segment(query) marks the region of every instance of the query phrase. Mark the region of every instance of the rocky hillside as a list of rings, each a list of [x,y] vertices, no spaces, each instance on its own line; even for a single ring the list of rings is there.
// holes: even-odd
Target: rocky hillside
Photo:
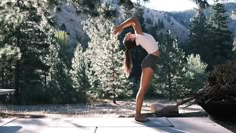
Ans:
[[[143,16],[145,20],[144,22],[147,29],[151,29],[149,28],[152,27],[156,25],[158,25],[158,23],[163,23],[163,26],[159,25],[161,29],[160,31],[156,31],[159,32],[166,32],[167,30],[171,30],[171,31],[178,39],[182,41],[187,39],[189,34],[189,32],[188,28],[184,25],[182,24],[178,21],[172,16],[167,13],[168,12],[158,11],[146,8],[144,11],[144,12]]]
[[[178,12],[168,12],[167,14],[171,16],[177,21],[185,27],[188,27],[190,23],[190,18],[192,18],[195,14],[194,10],[186,10],[188,11]],[[234,16],[234,15],[236,11],[236,2],[234,3],[229,3],[225,4],[226,15],[230,16],[229,17],[228,24],[228,26],[230,30],[233,34],[235,37],[236,35],[236,16]],[[205,11],[207,17],[208,15],[209,17],[210,11],[211,13],[211,8],[210,8]]]
[[[158,23],[162,22],[162,26],[160,31],[156,31],[159,32],[165,31],[167,30],[171,30],[174,35],[181,41],[183,41],[187,39],[189,34],[189,30],[188,27],[190,18],[194,15],[194,11],[193,10],[189,10],[184,12],[166,12],[145,8],[144,11],[143,18],[144,16],[144,21],[146,28],[152,27],[156,25],[158,25]],[[56,21],[58,28],[67,32],[70,36],[70,43],[72,47],[76,45],[78,41],[82,43],[82,44],[86,42],[87,42],[88,38],[85,32],[83,31],[82,27],[81,22],[87,19],[89,15],[82,14],[78,14],[72,4],[65,3],[61,3],[61,6],[58,7],[55,15],[56,17]],[[236,3],[230,3],[226,5],[227,14],[232,14],[232,11],[236,9]],[[232,20],[232,17],[229,21],[229,27],[232,32],[236,35],[236,20]],[[124,20],[126,18],[118,17],[116,21],[119,22]]]
[[[88,38],[85,32],[83,32],[82,26],[82,22],[88,18],[88,16],[83,14],[78,14],[76,11],[75,7],[71,4],[66,3],[64,2],[65,3],[60,3],[60,5],[57,9],[56,14],[55,12],[55,17],[58,29],[62,30],[66,32],[67,32],[70,37],[70,44],[72,45],[76,45],[77,43],[77,41],[83,42],[87,42],[86,41]]]

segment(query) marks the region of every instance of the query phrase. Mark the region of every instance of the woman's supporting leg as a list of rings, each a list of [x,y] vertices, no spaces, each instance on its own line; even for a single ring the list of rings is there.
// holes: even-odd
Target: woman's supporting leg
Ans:
[[[141,115],[141,110],[144,98],[144,96],[148,89],[153,77],[154,71],[153,72],[152,68],[148,67],[144,68],[142,68],[142,73],[141,77],[140,86],[139,90],[136,96],[136,109],[135,120],[140,121],[144,120],[145,118],[144,119]]]

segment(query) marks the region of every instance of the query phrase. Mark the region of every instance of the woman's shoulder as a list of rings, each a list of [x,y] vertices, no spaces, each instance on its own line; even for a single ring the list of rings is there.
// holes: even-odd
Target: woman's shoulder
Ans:
[[[153,36],[151,34],[143,32],[143,34],[136,34],[136,38],[153,38]]]
[[[152,35],[148,33],[144,33],[144,35],[148,36],[152,36]]]
[[[137,36],[144,36],[142,37],[153,36],[151,34],[144,32],[142,33],[144,34],[137,34]]]
[[[143,34],[140,34],[136,33],[136,36],[146,36],[150,35],[150,34],[143,32]]]

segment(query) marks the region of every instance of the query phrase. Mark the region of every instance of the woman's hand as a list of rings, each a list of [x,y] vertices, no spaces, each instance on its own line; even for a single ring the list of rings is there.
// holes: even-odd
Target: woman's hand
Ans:
[[[123,29],[119,27],[121,26],[116,26],[118,27],[114,27],[113,32],[113,34],[117,34],[118,33],[119,34]]]

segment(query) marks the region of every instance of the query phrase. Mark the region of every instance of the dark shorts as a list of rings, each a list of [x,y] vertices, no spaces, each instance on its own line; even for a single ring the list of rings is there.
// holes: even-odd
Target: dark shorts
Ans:
[[[143,60],[141,66],[141,68],[144,68],[149,67],[153,69],[153,71],[155,71],[156,65],[158,61],[159,57],[151,54],[148,54]]]

